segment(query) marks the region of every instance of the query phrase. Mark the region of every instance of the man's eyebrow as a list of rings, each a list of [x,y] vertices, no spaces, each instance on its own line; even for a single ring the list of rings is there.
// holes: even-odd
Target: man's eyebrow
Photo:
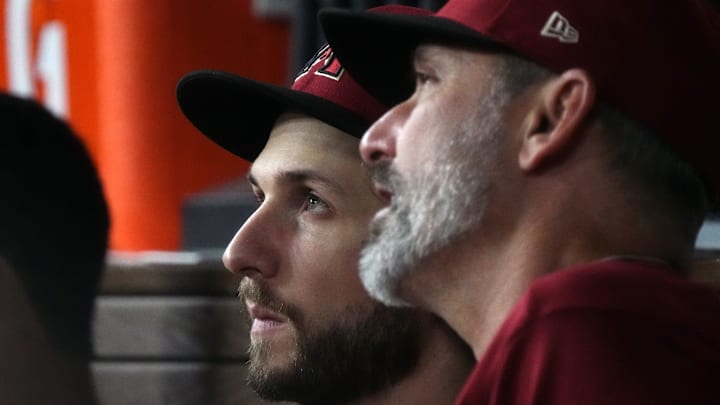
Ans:
[[[248,172],[248,173],[246,176],[247,181],[254,187],[258,187],[257,181],[253,175],[252,176],[252,172]]]
[[[428,54],[429,52],[428,48],[423,46],[419,46],[414,50],[413,54],[412,61],[414,65],[421,63],[427,62],[429,58]]]
[[[279,178],[292,183],[302,183],[310,181],[319,183],[328,188],[341,195],[345,195],[346,193],[345,189],[337,182],[322,174],[314,170],[304,169],[299,170],[285,170],[280,172]]]
[[[338,183],[318,172],[314,170],[302,169],[298,170],[281,170],[277,176],[280,181],[288,183],[297,183],[295,184],[304,183],[310,181],[317,182],[339,194],[346,195],[346,190]],[[255,187],[259,187],[257,181],[251,172],[246,175],[246,177],[249,183]]]

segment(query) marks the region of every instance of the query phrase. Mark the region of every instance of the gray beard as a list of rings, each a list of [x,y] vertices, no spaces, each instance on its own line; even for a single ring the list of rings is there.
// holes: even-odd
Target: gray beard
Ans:
[[[394,192],[391,204],[383,216],[374,218],[370,225],[370,235],[361,255],[359,265],[360,277],[370,296],[387,305],[396,306],[412,306],[408,302],[397,296],[398,284],[417,268],[423,259],[461,239],[464,234],[478,225],[484,216],[493,172],[496,166],[499,140],[502,132],[501,104],[492,92],[481,104],[474,118],[465,122],[442,147],[434,160],[421,165],[417,172],[405,179],[391,166],[383,165],[373,168],[373,175],[378,183],[388,186]]]

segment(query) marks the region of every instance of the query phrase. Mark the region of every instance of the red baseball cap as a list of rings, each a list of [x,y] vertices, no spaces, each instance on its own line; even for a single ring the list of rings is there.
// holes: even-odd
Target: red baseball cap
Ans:
[[[204,70],[188,73],[177,83],[176,96],[181,109],[190,122],[206,136],[225,149],[249,161],[253,161],[265,146],[273,126],[280,115],[287,111],[307,114],[360,139],[366,129],[387,110],[387,106],[370,95],[358,85],[339,62],[331,48],[325,45],[308,61],[289,88],[260,82],[225,72]],[[431,15],[430,11],[406,6],[392,5],[374,8],[373,12]]]
[[[388,104],[398,103],[410,95],[413,87],[410,74],[412,53],[418,44],[433,43],[464,46],[491,51],[511,52],[558,73],[571,68],[583,68],[594,78],[601,99],[654,131],[703,174],[717,193],[720,189],[720,131],[715,120],[720,111],[717,98],[720,94],[720,13],[706,0],[677,0],[660,2],[656,0],[451,0],[433,16],[386,15],[338,10],[321,10],[319,18],[327,39],[339,58],[356,80],[372,94]]]

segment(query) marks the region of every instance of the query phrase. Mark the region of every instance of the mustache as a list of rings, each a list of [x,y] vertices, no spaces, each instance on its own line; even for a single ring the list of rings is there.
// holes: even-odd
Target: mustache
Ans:
[[[254,302],[273,311],[283,315],[293,322],[297,323],[301,321],[300,310],[278,298],[263,281],[245,277],[241,281],[238,287],[238,296],[242,301],[249,300]]]
[[[371,180],[380,186],[394,192],[402,188],[403,186],[403,179],[396,169],[392,166],[390,162],[382,162],[375,165],[370,168],[370,174]]]

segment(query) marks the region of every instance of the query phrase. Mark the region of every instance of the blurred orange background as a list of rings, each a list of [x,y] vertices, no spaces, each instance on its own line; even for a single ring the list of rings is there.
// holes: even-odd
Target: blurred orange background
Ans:
[[[0,42],[0,89],[38,99],[60,116],[67,119],[85,142],[94,159],[104,184],[112,215],[111,248],[119,251],[174,250],[180,248],[181,202],[195,192],[244,174],[248,165],[208,141],[184,118],[175,101],[175,85],[183,74],[196,69],[220,69],[272,83],[285,84],[288,70],[288,25],[287,21],[260,19],[252,14],[251,0],[153,0],[0,0],[0,27],[3,36]]]

